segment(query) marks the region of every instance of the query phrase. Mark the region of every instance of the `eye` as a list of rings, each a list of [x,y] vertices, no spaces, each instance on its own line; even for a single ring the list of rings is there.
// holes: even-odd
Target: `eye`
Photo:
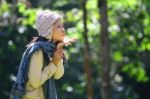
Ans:
[[[59,28],[61,28],[61,25],[56,26]]]
[[[64,25],[58,25],[57,28],[64,28]]]
[[[64,28],[64,25],[62,23],[61,27]]]

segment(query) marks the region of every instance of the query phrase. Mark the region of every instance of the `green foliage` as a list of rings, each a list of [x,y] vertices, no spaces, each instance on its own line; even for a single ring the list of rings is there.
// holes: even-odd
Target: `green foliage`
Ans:
[[[22,14],[23,18],[22,19],[22,25],[28,25],[33,26],[35,22],[36,12],[39,10],[37,9],[32,8],[28,9],[27,9],[26,5],[23,3],[20,2],[17,4],[19,13]]]
[[[142,6],[144,6],[140,0],[129,0],[131,1],[126,0],[123,2],[118,2],[118,0],[114,0],[110,3],[107,4],[113,9],[113,10],[109,12],[109,14],[112,18],[109,19],[111,24],[109,29],[111,33],[111,38],[113,42],[111,42],[116,44],[112,46],[113,56],[114,63],[115,62],[126,62],[129,64],[121,67],[123,67],[123,72],[127,72],[130,76],[135,77],[135,78],[138,82],[141,81],[148,81],[147,78],[145,71],[141,64],[144,64],[144,62],[140,61],[141,56],[140,58],[139,54],[146,51],[147,50],[149,50],[149,41],[148,37],[149,33],[148,31],[146,32],[145,30],[150,27],[144,25],[145,16],[147,16],[146,9],[142,8]],[[146,19],[147,21],[145,22],[150,22]],[[136,65],[134,64],[135,62],[136,64]],[[140,62],[140,66],[139,64]],[[137,65],[138,63],[138,67]]]
[[[122,53],[119,51],[117,51],[115,52],[113,58],[114,56],[114,61],[119,62],[121,62],[123,60]]]
[[[42,4],[35,8],[32,6],[27,6],[27,4],[23,2],[18,2],[15,4],[6,2],[5,0],[0,4],[0,40],[1,38],[0,47],[1,47],[0,52],[1,57],[0,70],[0,79],[2,87],[0,87],[0,97],[4,99],[8,98],[10,90],[12,86],[13,82],[11,78],[12,76],[16,75],[21,56],[25,48],[24,46],[31,40],[32,36],[35,36],[37,31],[35,29],[35,18],[36,14],[39,10],[46,9],[54,10],[63,14],[66,31],[66,34],[70,37],[78,39],[76,43],[72,45],[68,48],[65,48],[65,52],[68,58],[68,64],[65,68],[65,74],[62,79],[57,81],[60,95],[61,99],[79,99],[82,97],[86,99],[86,77],[83,68],[83,39],[82,35],[83,31],[83,19],[82,4],[81,0],[62,0],[61,2],[58,0],[52,1],[44,6]],[[123,79],[134,80],[133,86],[139,83],[144,85],[145,83],[149,82],[149,77],[148,73],[150,72],[149,64],[150,52],[150,14],[150,5],[149,0],[108,0],[108,14],[109,28],[108,28],[110,39],[111,47],[110,45],[111,54],[111,58],[113,67],[111,72],[123,73],[129,76],[129,78],[123,75],[120,75]],[[88,39],[90,43],[90,57],[92,61],[91,65],[93,77],[93,83],[95,95],[95,99],[100,99],[99,91],[100,81],[101,80],[99,76],[101,68],[100,57],[100,47],[100,42],[99,38],[100,30],[99,17],[100,19],[99,11],[97,5],[97,0],[87,0],[87,4],[86,7],[88,11],[87,12]],[[114,84],[112,84],[113,86],[115,94],[113,99],[119,99],[123,97],[126,99],[138,99],[137,93],[135,93],[134,88],[129,87],[133,85],[123,84],[122,87],[125,90],[115,92],[118,89],[120,88],[120,84],[125,83],[124,80],[116,83],[114,78],[113,80]],[[38,4],[38,0],[36,4],[35,0],[31,1],[31,5]],[[119,65],[121,67],[116,67]]]
[[[2,2],[0,5],[0,15],[2,15],[4,13],[8,12],[10,8],[10,4],[9,4],[6,2]]]
[[[122,68],[123,73],[124,72],[130,73],[129,74],[130,77],[135,77],[138,82],[147,82],[149,78],[146,76],[146,71],[145,73],[144,67],[143,69],[140,63],[135,63],[135,65],[132,63],[130,63],[126,65]]]

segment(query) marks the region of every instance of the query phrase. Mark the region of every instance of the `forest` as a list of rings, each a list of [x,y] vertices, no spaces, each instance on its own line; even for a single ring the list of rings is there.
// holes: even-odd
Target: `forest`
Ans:
[[[38,36],[37,31],[35,27],[35,23],[36,13],[41,10],[46,10],[55,11],[61,14],[63,18],[66,35],[71,38],[75,38],[78,40],[70,46],[64,48],[67,59],[67,65],[65,65],[65,72],[64,76],[60,80],[56,80],[56,84],[58,95],[58,99],[150,99],[150,30],[150,0],[0,0],[0,99],[9,99],[10,93],[15,80],[22,55],[26,48],[26,45],[30,42],[32,38]]]

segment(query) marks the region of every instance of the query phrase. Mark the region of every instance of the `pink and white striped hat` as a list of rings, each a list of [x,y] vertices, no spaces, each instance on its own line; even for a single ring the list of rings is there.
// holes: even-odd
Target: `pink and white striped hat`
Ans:
[[[56,20],[60,18],[62,18],[58,13],[49,11],[47,10],[43,11],[41,11],[37,14],[36,21],[36,28],[39,34],[39,36],[43,36],[44,37],[48,35],[49,33],[51,37],[52,35],[52,27]]]

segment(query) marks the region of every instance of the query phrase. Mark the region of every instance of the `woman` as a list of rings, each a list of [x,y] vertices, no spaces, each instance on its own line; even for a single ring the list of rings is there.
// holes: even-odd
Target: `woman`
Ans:
[[[11,94],[11,98],[14,99],[57,99],[57,96],[54,79],[59,79],[63,76],[64,72],[64,66],[65,57],[63,51],[63,46],[68,45],[75,41],[74,39],[71,39],[65,42],[64,41],[65,35],[65,31],[63,26],[62,17],[58,14],[55,12],[46,11],[42,11],[37,15],[36,22],[36,27],[39,34],[40,35],[29,44],[28,45],[26,50],[23,55],[19,68],[17,76],[17,79],[13,87]]]

